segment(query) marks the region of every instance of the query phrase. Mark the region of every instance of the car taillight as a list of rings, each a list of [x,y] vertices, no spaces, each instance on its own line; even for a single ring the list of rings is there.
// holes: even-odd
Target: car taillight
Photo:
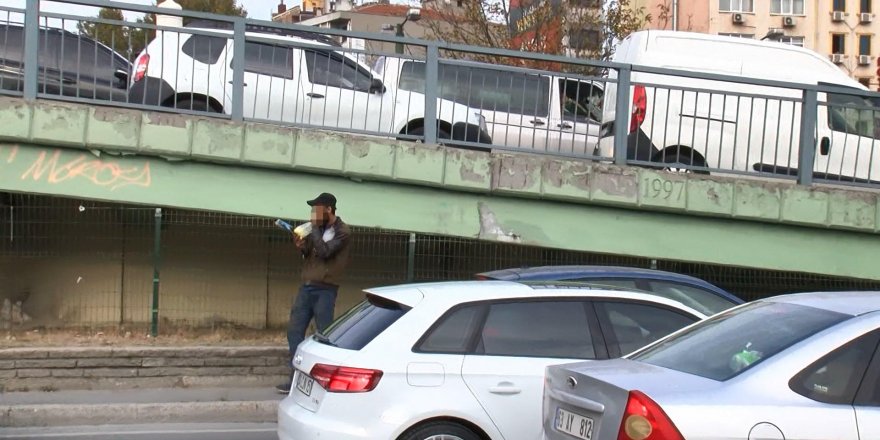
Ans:
[[[367,392],[373,390],[377,385],[383,374],[380,370],[364,369],[329,365],[323,364],[315,364],[311,370],[310,375],[320,386],[329,392]]]
[[[618,440],[684,440],[682,435],[659,405],[642,392],[636,391],[630,391],[627,403],[619,431]]]
[[[636,85],[634,89],[632,111],[629,132],[633,133],[637,131],[639,127],[644,121],[646,117],[647,103],[647,96],[645,87],[641,85]]]
[[[144,77],[148,68],[150,57],[148,54],[143,54],[137,59],[135,68],[134,77],[135,82],[142,80]]]

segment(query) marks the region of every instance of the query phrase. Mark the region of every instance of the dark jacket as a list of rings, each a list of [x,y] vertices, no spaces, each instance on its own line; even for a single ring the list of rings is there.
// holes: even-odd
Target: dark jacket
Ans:
[[[329,226],[336,234],[329,242],[324,242],[323,235],[326,228],[314,228],[309,235],[305,237],[305,246],[303,250],[304,263],[302,269],[302,279],[304,283],[315,283],[338,286],[342,275],[349,261],[351,235],[350,228],[343,222],[341,218],[337,217],[333,225]]]

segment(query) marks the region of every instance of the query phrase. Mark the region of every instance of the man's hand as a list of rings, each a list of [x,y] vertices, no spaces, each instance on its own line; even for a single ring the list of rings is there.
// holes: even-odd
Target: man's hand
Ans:
[[[303,250],[305,246],[305,240],[295,235],[294,238],[295,245],[299,250]]]

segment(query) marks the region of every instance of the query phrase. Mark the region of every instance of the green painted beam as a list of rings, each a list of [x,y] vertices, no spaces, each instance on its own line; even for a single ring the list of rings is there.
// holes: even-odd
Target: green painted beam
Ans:
[[[880,280],[880,268],[875,261],[880,252],[880,238],[876,234],[690,215],[658,211],[552,201],[535,198],[528,201],[515,197],[446,190],[411,184],[392,183],[263,168],[172,161],[144,156],[114,157],[75,150],[47,148],[33,145],[0,144],[0,190],[139,204],[209,210],[270,217],[305,218],[308,212],[304,201],[323,191],[332,191],[339,199],[340,216],[353,225],[515,242],[557,248],[759,268],[806,272]],[[809,214],[810,200],[806,197],[802,209]]]
[[[238,168],[264,168],[287,172],[302,172],[444,189],[449,192],[465,192],[521,198],[526,205],[537,199],[581,205],[622,207],[635,211],[673,212],[685,215],[744,220],[764,224],[800,225],[809,227],[880,234],[880,205],[877,191],[850,187],[798,186],[789,181],[749,179],[711,175],[678,174],[542,155],[478,152],[316,130],[252,123],[234,123],[223,119],[105,107],[0,97],[0,141],[144,156],[163,157],[195,162],[223,164]]]

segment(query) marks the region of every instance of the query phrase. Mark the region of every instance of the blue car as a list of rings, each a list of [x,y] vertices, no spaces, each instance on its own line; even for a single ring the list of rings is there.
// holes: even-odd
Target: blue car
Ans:
[[[478,274],[476,278],[488,280],[523,281],[552,281],[585,282],[650,292],[663,297],[675,300],[707,315],[711,315],[743,303],[743,300],[720,288],[700,279],[684,275],[662,271],[637,268],[608,266],[545,266],[539,267],[505,269]]]

